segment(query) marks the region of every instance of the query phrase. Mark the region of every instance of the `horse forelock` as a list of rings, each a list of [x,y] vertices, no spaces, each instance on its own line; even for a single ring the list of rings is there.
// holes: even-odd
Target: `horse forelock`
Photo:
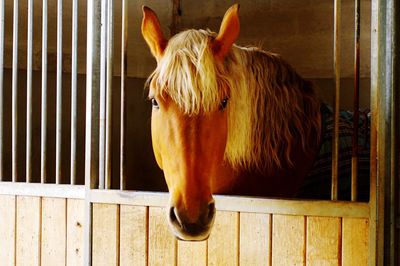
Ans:
[[[155,90],[158,95],[170,97],[180,108],[185,113],[189,115],[195,115],[203,112],[205,113],[216,110],[223,99],[229,95],[229,86],[224,79],[220,77],[218,62],[215,62],[211,48],[209,44],[213,37],[213,33],[209,31],[199,30],[187,30],[176,35],[169,40],[168,44],[163,56],[151,77],[156,81],[156,86]]]
[[[157,94],[170,97],[187,115],[194,115],[215,110],[219,105],[222,99],[229,96],[228,111],[228,136],[225,154],[225,159],[236,171],[256,169],[261,171],[278,167],[290,167],[292,163],[291,155],[296,143],[300,143],[305,151],[310,148],[310,136],[319,137],[320,122],[319,111],[319,101],[315,95],[311,85],[300,77],[290,66],[277,55],[263,51],[257,48],[244,48],[234,45],[223,62],[216,60],[213,54],[210,44],[215,36],[213,32],[201,30],[188,30],[174,36],[169,41],[163,56],[150,78],[155,80]]]

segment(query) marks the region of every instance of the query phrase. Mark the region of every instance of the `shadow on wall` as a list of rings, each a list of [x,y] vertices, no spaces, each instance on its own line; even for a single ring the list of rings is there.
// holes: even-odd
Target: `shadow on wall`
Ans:
[[[126,86],[126,111],[127,115],[126,120],[126,171],[127,177],[126,184],[126,188],[132,190],[166,191],[167,189],[162,172],[156,163],[152,149],[151,138],[151,105],[147,98],[147,92],[143,89],[146,79],[132,78],[128,78]],[[120,77],[114,77],[113,88],[113,154],[113,187],[118,188],[119,165],[120,139]]]

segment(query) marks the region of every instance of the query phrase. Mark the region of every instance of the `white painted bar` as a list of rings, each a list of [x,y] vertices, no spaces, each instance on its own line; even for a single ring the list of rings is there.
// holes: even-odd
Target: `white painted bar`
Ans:
[[[127,71],[127,50],[128,28],[128,13],[127,0],[122,0],[122,29],[121,52],[121,99],[120,106],[121,110],[120,135],[120,188],[125,190],[125,182],[126,178],[125,167],[125,136],[126,114],[126,96],[125,87]]]
[[[26,109],[26,182],[32,182],[32,125],[32,73],[33,39],[33,0],[28,0],[28,12],[27,47],[27,97],[26,102],[27,100]]]
[[[62,148],[62,31],[63,27],[62,23],[63,11],[62,7],[63,1],[61,0],[57,0],[57,55],[56,88],[57,93],[56,98],[56,170],[56,184],[60,184],[62,181]]]
[[[72,0],[72,37],[71,74],[71,136],[70,173],[71,179],[69,183],[73,185],[76,184],[76,166],[77,156],[76,152],[77,146],[77,114],[78,110],[77,105],[77,59],[78,51],[77,53],[78,45],[78,0]]]
[[[18,22],[19,18],[18,14],[19,6],[19,0],[14,0],[13,33],[13,44],[12,79],[12,181],[16,182],[18,178],[18,117],[18,83],[17,85],[18,79]]]
[[[40,173],[41,177],[41,183],[46,183],[47,181],[47,120],[47,49],[48,15],[48,5],[47,0],[43,0],[42,3],[42,70],[41,77],[42,81],[41,90],[42,95],[41,96],[41,169]]]
[[[99,188],[104,190],[105,186],[105,148],[106,144],[105,140],[106,132],[106,67],[107,33],[107,15],[108,9],[107,7],[108,1],[101,1],[101,34],[100,55],[100,94],[99,133]]]
[[[105,188],[110,190],[112,183],[112,125],[112,93],[113,71],[113,52],[114,44],[113,46],[114,38],[114,29],[113,31],[114,23],[114,15],[113,17],[114,9],[114,0],[108,0],[107,9],[108,9],[107,14],[107,59],[106,63],[107,67],[106,72],[106,128],[105,165]]]

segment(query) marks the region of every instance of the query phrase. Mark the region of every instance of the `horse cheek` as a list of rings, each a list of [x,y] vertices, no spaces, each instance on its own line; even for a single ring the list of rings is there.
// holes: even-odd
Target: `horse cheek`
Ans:
[[[160,129],[160,118],[155,116],[156,115],[152,115],[151,124],[151,132],[152,140],[153,152],[157,163],[159,167],[163,170],[163,165],[161,151],[161,142],[163,138],[162,136],[162,132]]]

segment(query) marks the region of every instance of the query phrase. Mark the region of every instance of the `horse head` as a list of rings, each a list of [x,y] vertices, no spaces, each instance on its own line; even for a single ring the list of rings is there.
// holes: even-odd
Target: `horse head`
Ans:
[[[170,194],[170,202],[168,208],[167,216],[170,226],[176,237],[185,240],[203,240],[208,238],[215,216],[215,205],[212,195],[224,189],[228,182],[233,170],[225,161],[224,157],[227,140],[227,125],[228,121],[227,110],[229,106],[229,84],[218,78],[218,68],[223,67],[224,60],[239,34],[238,5],[234,5],[225,14],[218,34],[205,43],[201,49],[195,47],[193,51],[189,51],[192,46],[178,47],[179,43],[191,41],[190,31],[184,35],[177,35],[168,40],[164,37],[157,15],[149,7],[143,7],[142,34],[157,62],[157,68],[149,79],[149,98],[153,106],[151,124],[152,141],[155,157],[159,167],[163,170]],[[214,62],[201,62],[204,53],[211,53]]]

